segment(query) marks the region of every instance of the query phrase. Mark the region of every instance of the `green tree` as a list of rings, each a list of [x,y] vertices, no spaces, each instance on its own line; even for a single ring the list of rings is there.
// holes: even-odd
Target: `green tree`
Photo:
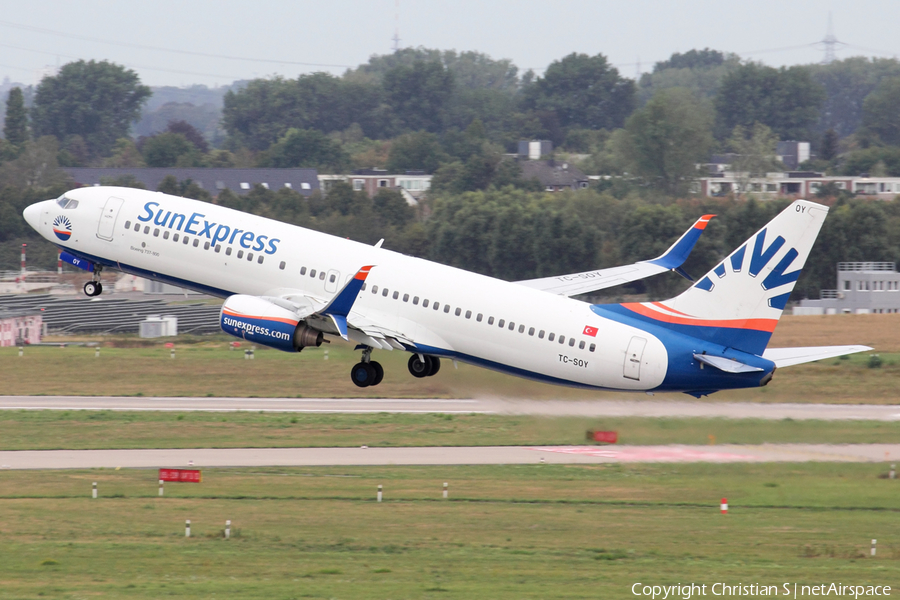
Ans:
[[[804,67],[794,67],[777,69],[755,63],[748,63],[741,66],[724,77],[715,100],[718,136],[722,139],[730,134],[736,126],[750,127],[759,122],[771,128],[780,139],[807,140],[811,139],[813,127],[819,116],[819,110],[825,97],[824,89],[812,79],[810,71]]]
[[[58,160],[59,144],[53,136],[44,136],[33,141],[25,142],[19,156],[14,160],[3,164],[0,168],[0,187],[7,185],[19,188],[45,188],[62,185],[69,181],[68,176],[59,169]]]
[[[900,77],[885,78],[872,93],[866,97],[863,106],[862,125],[868,132],[877,136],[880,141],[893,146],[900,146]]]
[[[121,138],[115,142],[113,149],[112,154],[109,158],[105,159],[103,164],[105,167],[122,168],[130,167],[134,168],[146,166],[142,155],[134,141],[129,138]]]
[[[341,171],[349,164],[350,158],[339,145],[317,130],[290,129],[280,140],[269,149],[267,165],[279,168],[303,167],[316,168],[322,170]]]
[[[37,88],[31,110],[32,126],[36,136],[51,135],[62,141],[70,135],[80,135],[85,141],[92,157],[107,156],[118,139],[126,137],[132,124],[139,116],[141,107],[152,93],[147,86],[141,85],[137,74],[133,71],[106,61],[81,61],[66,64],[56,76],[44,78]]]
[[[427,173],[434,173],[449,157],[444,151],[436,134],[423,131],[400,135],[391,144],[387,165],[387,169],[394,173],[401,173],[408,170],[421,170]]]
[[[386,224],[401,228],[410,223],[415,218],[415,211],[412,207],[408,205],[402,194],[398,190],[385,188],[379,188],[373,200],[373,206],[376,213],[382,221]]]
[[[628,120],[624,128],[628,135],[624,153],[633,166],[633,172],[672,195],[686,189],[689,179],[696,175],[696,164],[706,160],[713,141],[711,132],[712,122],[709,109],[688,90],[674,88],[659,92],[644,108],[636,111]]]
[[[874,91],[885,78],[900,77],[900,61],[893,59],[851,57],[824,65],[810,65],[806,67],[812,74],[813,79],[824,88],[826,94],[816,129],[820,132],[833,129],[843,138],[855,133],[861,124],[863,115],[863,106],[865,98]]]
[[[27,115],[24,103],[24,97],[21,88],[15,87],[9,91],[6,107],[6,111],[4,129],[4,136],[9,143],[17,147],[22,145],[29,139]]]
[[[188,141],[192,143],[199,152],[205,154],[209,151],[209,145],[201,132],[185,120],[172,120],[167,124],[166,132],[180,134],[184,136]]]
[[[667,60],[656,63],[652,72],[643,74],[639,80],[638,93],[641,104],[646,103],[658,91],[675,87],[679,87],[691,90],[699,98],[712,99],[717,93],[722,80],[726,75],[739,67],[741,63],[739,56],[706,49],[704,50],[691,50],[683,54],[675,53]]]
[[[574,53],[550,64],[542,77],[524,91],[524,104],[527,109],[552,111],[557,115],[561,126],[594,129],[612,129],[620,127],[636,106],[636,91],[634,81],[620,77],[618,70],[610,65],[601,53],[593,57],[583,54]]]
[[[820,150],[819,156],[822,160],[831,161],[837,157],[838,153],[838,146],[839,140],[837,132],[832,127],[824,133]]]
[[[410,66],[400,65],[386,72],[383,77],[383,85],[387,101],[403,127],[409,130],[437,132],[443,129],[447,106],[455,86],[454,75],[439,62],[417,62]]]
[[[778,159],[776,154],[778,138],[770,128],[760,123],[756,123],[749,129],[737,125],[728,141],[729,149],[736,154],[732,167],[743,179],[742,189],[746,190],[746,185],[748,178],[763,177],[769,172],[777,171],[783,168]]]
[[[195,146],[182,134],[166,132],[153,136],[142,141],[139,145],[145,162],[150,167],[200,166],[201,158]]]

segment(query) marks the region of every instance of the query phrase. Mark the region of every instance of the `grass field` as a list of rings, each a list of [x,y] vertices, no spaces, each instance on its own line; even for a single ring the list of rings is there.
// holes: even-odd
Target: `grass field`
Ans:
[[[835,581],[900,586],[899,481],[882,479],[883,465],[644,465],[469,467],[410,467],[205,470],[203,484],[168,484],[165,498],[157,498],[156,471],[88,471],[0,472],[0,598],[75,597],[403,598],[628,598],[632,583],[818,583]],[[233,540],[223,540],[224,520],[233,520]],[[723,495],[729,499],[730,514],[719,515],[718,502]],[[869,539],[878,537],[878,556],[868,558]],[[450,482],[450,501],[439,499],[442,482]],[[376,485],[384,485],[385,503],[374,503]],[[90,483],[98,481],[101,498],[90,500]],[[192,538],[184,538],[184,519],[192,521]]]
[[[164,412],[60,411],[0,411],[0,450],[100,449],[123,448],[240,448],[244,447],[429,446],[566,445],[584,444],[586,430],[617,430],[620,444],[752,444],[790,442],[801,443],[895,443],[900,437],[900,422],[729,419],[675,418],[546,418],[529,416],[412,414],[325,414]]]
[[[437,376],[421,380],[411,377],[406,368],[407,352],[376,352],[374,357],[385,365],[385,382],[374,388],[358,388],[349,381],[349,369],[359,358],[347,343],[333,343],[327,348],[309,349],[294,355],[258,347],[253,361],[245,360],[242,350],[229,350],[226,336],[177,340],[175,360],[161,342],[135,347],[112,347],[116,345],[136,345],[136,339],[97,338],[104,346],[98,359],[92,348],[78,347],[57,348],[43,347],[28,348],[21,359],[16,348],[0,348],[0,378],[4,395],[97,395],[315,397],[481,397],[488,395],[545,399],[641,398],[637,395],[568,389],[529,381],[462,364],[457,369],[447,360]],[[864,343],[875,346],[883,362],[880,368],[868,368],[868,354],[853,355],[846,360],[833,359],[779,370],[767,388],[716,393],[709,399],[720,401],[865,403],[900,404],[896,383],[900,377],[900,317],[893,315],[840,315],[824,317],[785,317],[774,335],[773,346]]]

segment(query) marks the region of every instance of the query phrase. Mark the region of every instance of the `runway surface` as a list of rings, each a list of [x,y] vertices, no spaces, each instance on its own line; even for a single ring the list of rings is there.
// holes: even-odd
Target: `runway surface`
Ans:
[[[757,445],[686,446],[682,445],[660,446],[442,447],[379,448],[297,448],[251,449],[86,450],[78,451],[0,451],[0,469],[46,469],[204,467],[322,466],[447,465],[484,465],[529,464],[664,463],[702,462],[724,463],[747,462],[877,462],[900,456],[900,444],[868,444],[846,445],[806,444],[767,444]]]
[[[0,410],[104,410],[127,411],[207,411],[216,412],[247,411],[311,413],[439,413],[458,414],[475,413],[550,416],[616,417],[686,417],[779,419],[861,420],[900,421],[900,405],[776,404],[684,401],[678,400],[620,400],[577,401],[561,400],[543,401],[493,398],[479,399],[333,399],[311,398],[203,398],[36,396],[0,396]]]

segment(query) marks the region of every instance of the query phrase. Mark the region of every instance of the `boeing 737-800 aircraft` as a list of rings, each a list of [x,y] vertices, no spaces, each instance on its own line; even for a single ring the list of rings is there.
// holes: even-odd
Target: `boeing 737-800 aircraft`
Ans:
[[[219,322],[224,332],[252,342],[290,352],[322,344],[325,336],[336,336],[357,343],[363,358],[351,371],[351,380],[360,387],[380,384],[384,369],[370,357],[373,350],[410,351],[409,371],[418,378],[436,374],[442,357],[467,362],[511,374],[568,386],[625,391],[680,391],[699,396],[723,389],[757,387],[769,383],[776,368],[869,349],[863,346],[766,349],[767,345],[829,209],[809,201],[797,200],[680,296],[661,302],[592,305],[571,297],[673,270],[679,271],[711,216],[702,217],[660,257],[622,267],[516,282],[507,282],[363,244],[206,203],[144,190],[89,186],[25,208],[24,217],[33,228],[61,249],[64,260],[94,273],[84,292],[90,296],[101,294],[100,271],[110,268],[225,298]]]

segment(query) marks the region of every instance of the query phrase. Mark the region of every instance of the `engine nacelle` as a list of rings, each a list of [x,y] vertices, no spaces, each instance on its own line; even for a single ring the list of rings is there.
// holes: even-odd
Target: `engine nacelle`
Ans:
[[[262,298],[246,295],[233,295],[226,299],[220,313],[220,326],[224,332],[247,341],[267,346],[288,352],[298,352],[308,346],[320,346],[324,340],[322,332],[309,327],[306,323],[298,319],[294,313]]]

